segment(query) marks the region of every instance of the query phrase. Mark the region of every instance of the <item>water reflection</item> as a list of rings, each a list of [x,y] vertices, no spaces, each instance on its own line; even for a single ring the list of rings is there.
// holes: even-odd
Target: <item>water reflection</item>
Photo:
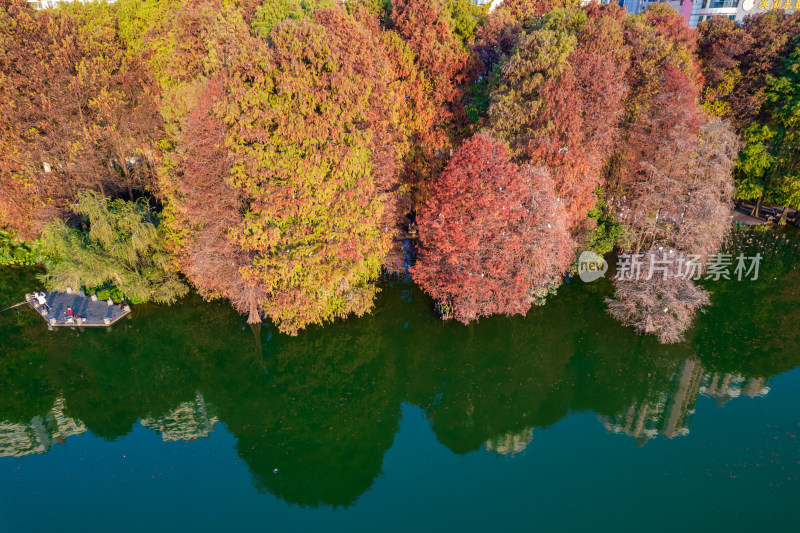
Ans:
[[[624,434],[633,437],[640,446],[660,434],[667,438],[688,435],[690,431],[689,426],[697,398],[702,394],[717,399],[717,406],[721,407],[731,399],[743,395],[751,398],[765,396],[769,391],[764,377],[745,377],[740,374],[711,372],[706,372],[701,362],[695,359],[686,359],[681,365],[681,370],[672,378],[672,387],[659,393],[656,398],[635,403],[623,411],[601,418],[604,425],[611,432]]]
[[[149,416],[140,422],[142,426],[160,433],[165,442],[176,441],[188,441],[208,437],[214,429],[215,425],[218,421],[217,417],[210,414],[211,407],[206,404],[202,394],[198,393],[195,400],[182,403],[165,415],[158,417]]]
[[[55,443],[65,442],[68,437],[82,435],[86,430],[86,426],[79,421],[64,415],[64,397],[59,397],[51,409],[45,414],[35,416],[27,422],[20,423],[5,421],[0,423],[0,457],[21,457],[32,454],[40,454],[48,452]]]
[[[356,501],[380,474],[384,455],[394,442],[404,401],[422,408],[438,440],[456,454],[480,450],[510,457],[523,452],[538,431],[576,412],[594,412],[609,431],[629,435],[640,445],[658,436],[670,438],[688,434],[696,401],[703,393],[721,404],[738,396],[752,397],[769,393],[769,379],[800,364],[800,341],[795,326],[798,317],[797,240],[757,235],[737,244],[775,247],[773,255],[765,260],[762,280],[748,284],[733,282],[712,286],[714,306],[699,321],[684,344],[663,346],[617,325],[604,311],[603,297],[611,291],[609,282],[567,285],[543,307],[535,309],[524,319],[492,318],[467,327],[441,323],[432,317],[431,302],[408,283],[388,279],[374,314],[304,333],[294,339],[273,333],[268,326],[252,332],[224,303],[205,303],[193,297],[174,307],[139,306],[131,319],[111,331],[45,331],[37,316],[19,310],[0,317],[3,356],[0,363],[0,456],[16,457],[47,452],[55,443],[89,432],[111,441],[129,434],[136,423],[158,433],[166,443],[207,438],[221,421],[236,438],[238,455],[249,467],[255,487],[290,502],[308,506],[346,506]],[[15,290],[34,283],[30,277],[12,282]]]

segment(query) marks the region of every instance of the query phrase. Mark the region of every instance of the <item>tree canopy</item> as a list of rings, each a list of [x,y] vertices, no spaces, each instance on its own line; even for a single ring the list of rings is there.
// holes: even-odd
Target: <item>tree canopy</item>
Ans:
[[[127,0],[36,10],[22,0],[3,0],[0,10],[0,219],[11,258],[31,253],[37,246],[11,240],[43,238],[54,258],[47,278],[52,285],[113,283],[142,299],[169,300],[178,288],[158,292],[181,276],[205,298],[225,298],[253,324],[269,318],[285,334],[371,310],[382,271],[405,267],[400,253],[418,251],[412,277],[439,303],[443,315],[467,322],[493,314],[523,314],[562,281],[583,249],[650,254],[663,247],[706,257],[718,250],[726,235],[735,163],[738,197],[800,207],[796,160],[799,15],[773,12],[748,18],[741,26],[716,17],[692,31],[679,13],[657,2],[640,15],[628,15],[620,6],[567,0],[507,0],[490,12],[465,0],[307,0]],[[706,300],[695,285],[633,286],[618,280],[613,316],[667,342],[679,339]],[[92,237],[92,220],[139,219],[154,259],[152,276],[126,280],[121,274],[145,259],[107,250],[111,242],[132,243],[128,230],[108,222],[116,237]],[[654,325],[642,317],[665,297],[687,305]]]
[[[545,169],[518,165],[512,161],[507,146],[500,140],[481,134],[467,140],[454,155],[433,190],[429,200],[419,213],[422,247],[418,261],[412,269],[414,279],[439,302],[443,313],[465,323],[490,314],[525,314],[532,304],[541,304],[550,289],[557,284],[572,258],[573,243],[565,226],[563,204],[556,199],[551,179]]]
[[[80,193],[76,203],[71,206],[73,212],[84,217],[86,229],[71,227],[58,218],[45,228],[42,239],[42,253],[46,258],[47,272],[40,278],[50,290],[60,290],[84,288],[90,290],[112,284],[132,302],[146,302],[171,303],[188,292],[188,288],[171,268],[171,258],[166,251],[163,231],[158,226],[158,219],[144,201],[130,202],[122,200],[109,201],[97,193]]]
[[[144,191],[154,183],[152,169],[158,159],[156,144],[160,136],[161,121],[153,99],[152,78],[137,57],[130,57],[117,36],[113,19],[86,17],[62,10],[33,11],[26,2],[8,1],[0,12],[0,47],[4,52],[0,60],[0,212],[0,222],[28,238],[37,237],[47,222],[65,211],[81,190],[92,189],[109,196],[125,192],[133,200],[134,191]]]

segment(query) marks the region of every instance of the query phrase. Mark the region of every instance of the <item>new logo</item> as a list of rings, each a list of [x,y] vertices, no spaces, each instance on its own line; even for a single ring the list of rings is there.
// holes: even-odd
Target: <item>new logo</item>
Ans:
[[[598,279],[604,276],[608,269],[608,265],[604,258],[596,253],[591,251],[585,251],[580,254],[578,261],[578,274],[581,280],[588,283]]]

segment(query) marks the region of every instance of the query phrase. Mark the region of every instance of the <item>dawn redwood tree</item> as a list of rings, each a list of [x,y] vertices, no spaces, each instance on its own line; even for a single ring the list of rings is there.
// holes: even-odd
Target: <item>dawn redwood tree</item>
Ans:
[[[567,9],[579,7],[580,3],[578,0],[505,0],[498,6],[498,10],[502,10],[511,14],[514,19],[521,22],[532,19],[542,17],[553,10],[567,8]]]
[[[147,61],[150,71],[158,83],[158,104],[170,142],[166,164],[170,168],[180,165],[179,156],[172,149],[182,144],[186,121],[190,113],[197,105],[208,86],[209,80],[226,68],[235,56],[245,47],[251,38],[250,30],[241,13],[233,3],[220,0],[185,0],[180,2],[170,1],[153,8],[158,10],[151,21],[139,21],[147,30],[139,39],[142,57]],[[143,9],[153,0],[146,0],[138,9]]]
[[[697,310],[708,303],[707,293],[694,285],[694,280],[675,278],[678,255],[695,256],[701,264],[719,250],[729,229],[728,215],[733,193],[731,174],[740,144],[731,125],[718,119],[703,123],[689,105],[682,106],[679,92],[668,86],[685,81],[677,70],[667,75],[674,77],[640,117],[634,136],[658,132],[660,141],[655,149],[641,153],[638,165],[641,171],[625,190],[626,201],[617,214],[624,225],[628,240],[620,245],[621,251],[644,255],[642,262],[645,266],[639,279],[615,279],[614,299],[607,299],[610,313],[624,324],[633,326],[641,333],[657,335],[662,343],[678,342],[691,324]],[[660,275],[648,279],[651,258],[660,259],[667,253],[673,261],[666,281]]]
[[[47,222],[65,211],[81,190],[90,189],[109,195],[143,189],[152,184],[150,168],[156,156],[155,144],[160,135],[160,123],[152,99],[153,85],[142,63],[127,54],[109,17],[93,20],[63,10],[32,10],[27,3],[8,0],[0,4],[0,47],[4,52],[0,60],[0,221],[27,238],[36,237]]]
[[[269,297],[262,285],[255,280],[250,281],[243,279],[242,270],[252,263],[252,254],[232,239],[231,233],[241,222],[241,213],[247,208],[242,195],[230,185],[228,178],[231,168],[231,162],[225,147],[226,125],[213,113],[213,106],[222,98],[222,80],[218,76],[209,85],[199,104],[186,119],[187,131],[183,148],[185,163],[182,177],[171,181],[172,186],[167,192],[170,199],[169,221],[173,237],[178,266],[202,296],[208,298],[225,297],[241,313],[248,315],[248,323],[260,323],[259,303]]]
[[[746,146],[742,151],[737,169],[737,197],[756,201],[754,213],[758,212],[765,198],[772,203],[784,206],[782,219],[785,223],[788,207],[800,208],[800,39],[786,63],[779,77],[768,80],[765,95],[765,102],[759,118],[744,130],[743,135]]]
[[[562,79],[564,73],[570,70],[569,57],[577,45],[577,38],[565,28],[537,30],[523,36],[511,57],[504,63],[497,85],[491,94],[491,105],[489,109],[489,123],[493,131],[508,142],[514,155],[526,157],[525,150],[534,137],[544,129],[548,119],[540,117],[547,105],[545,94]]]
[[[625,101],[628,123],[634,122],[640,111],[646,108],[648,100],[660,91],[662,80],[662,72],[669,70],[679,70],[690,84],[699,91],[702,81],[701,69],[696,57],[696,32],[687,27],[681,15],[663,4],[652,4],[644,14],[634,17],[626,17],[623,28],[625,44],[630,53],[630,67],[625,75],[630,88]]]
[[[319,324],[351,314],[361,315],[370,309],[377,290],[374,283],[388,254],[396,220],[397,169],[398,149],[396,123],[398,99],[392,91],[392,70],[373,34],[363,29],[343,8],[316,10],[312,20],[285,21],[274,28],[267,42],[254,39],[243,47],[225,74],[221,101],[213,108],[226,127],[225,144],[231,165],[228,183],[243,199],[245,204],[237,224],[226,234],[249,255],[249,263],[238,271],[248,286],[260,286],[259,309],[276,323],[281,331],[293,334],[309,324]]]
[[[708,292],[696,285],[692,279],[677,276],[678,254],[652,249],[645,253],[637,260],[641,262],[639,278],[615,280],[614,298],[606,298],[610,314],[624,325],[633,327],[638,333],[656,335],[661,343],[673,343],[683,340],[685,332],[691,324],[698,311],[704,306],[709,304]],[[675,261],[666,267],[660,261]],[[666,273],[658,268],[668,268]]]
[[[253,256],[230,236],[246,209],[245,197],[229,184],[231,161],[224,144],[227,127],[212,109],[222,98],[222,72],[235,55],[255,42],[241,13],[232,5],[213,0],[197,0],[161,2],[120,0],[121,33],[136,45],[158,83],[156,97],[166,132],[158,180],[160,194],[164,202],[164,225],[175,264],[204,298],[224,297],[253,324],[261,321],[258,303],[267,297],[264,288],[257,282],[248,283],[242,278],[241,269],[252,263]]]
[[[399,98],[396,63],[390,60],[380,33],[366,21],[360,22],[340,7],[309,12],[302,19],[279,22],[266,39],[252,37],[240,13],[227,4],[210,0],[193,0],[163,27],[155,28],[148,39],[151,63],[158,67],[162,84],[162,107],[172,142],[159,181],[166,198],[167,219],[179,264],[193,285],[206,297],[225,297],[253,323],[268,315],[282,331],[293,334],[305,326],[369,310],[376,290],[373,282],[388,256],[398,217],[398,160],[404,158],[406,133],[400,131],[399,121],[408,118],[426,120],[424,101],[419,113],[404,106]]]
[[[414,135],[403,173],[403,181],[412,188],[413,200],[417,202],[425,197],[430,183],[443,167],[448,155],[454,130],[466,117],[462,103],[463,93],[461,86],[467,79],[470,66],[475,65],[453,32],[454,23],[444,0],[398,0],[392,4],[391,22],[393,30],[407,45],[413,55],[414,63],[421,74],[419,78],[421,85],[412,91],[422,91],[432,107],[431,123]],[[410,100],[420,102],[420,98],[411,96]]]
[[[496,66],[513,51],[523,32],[522,24],[519,20],[515,19],[511,11],[503,8],[503,3],[489,13],[483,23],[475,32],[474,50],[483,68],[481,74],[487,76],[491,74]]]
[[[739,67],[742,73],[741,81],[736,90],[731,93],[730,98],[732,112],[730,118],[736,127],[740,128],[747,124],[750,118],[755,117],[765,102],[766,80],[769,76],[777,76],[782,68],[784,60],[790,55],[795,45],[795,40],[800,34],[800,12],[789,13],[784,11],[773,10],[756,17],[748,17],[743,24],[743,28],[750,37],[751,45],[742,59]]]
[[[702,76],[695,55],[694,35],[678,15],[656,5],[640,17],[627,18],[625,22],[625,41],[631,55],[631,63],[626,76],[630,89],[625,99],[626,117],[623,129],[624,139],[609,168],[608,183],[615,198],[611,208],[624,227],[625,240],[619,244],[621,251],[642,254],[647,258],[664,253],[699,256],[701,263],[719,250],[729,226],[728,216],[733,190],[731,175],[739,145],[736,135],[728,123],[709,119],[699,104]],[[690,325],[697,309],[707,303],[707,296],[687,279],[648,279],[615,279],[615,300],[609,300],[609,312],[624,323],[634,325],[639,332],[656,334],[662,342],[676,342]]]
[[[740,132],[754,119],[758,117],[765,103],[768,79],[778,75],[785,59],[792,53],[795,38],[800,34],[800,12],[789,12],[774,10],[748,17],[739,27],[733,22],[716,16],[698,25],[699,39],[698,54],[705,74],[704,99],[706,106],[716,114],[729,119]]]
[[[125,191],[130,201],[134,200],[134,192],[155,187],[156,177],[154,168],[159,162],[160,151],[157,146],[163,136],[162,119],[155,101],[156,86],[140,61],[135,57],[127,60],[132,64],[133,69],[121,73],[118,88],[103,88],[88,106],[94,117],[94,126],[85,132],[84,137],[87,145],[96,156],[106,162],[109,174],[117,176],[115,186]]]
[[[188,0],[116,0],[113,5],[118,24],[120,37],[128,49],[144,52],[151,51],[149,46],[153,31],[164,26],[178,13],[182,10]]]
[[[132,29],[140,27],[147,28],[141,40],[142,55],[158,83],[157,99],[166,134],[159,173],[159,188],[165,202],[166,224],[174,227],[175,237],[178,241],[187,229],[180,221],[172,222],[171,217],[180,215],[182,206],[181,190],[184,184],[187,147],[197,142],[197,138],[187,139],[193,134],[188,124],[190,117],[197,119],[197,107],[210,107],[207,96],[211,79],[219,78],[221,74],[241,51],[260,42],[253,39],[248,26],[233,5],[215,0],[188,0],[182,3],[175,1],[155,6],[151,0],[131,5],[128,0],[121,0],[120,8],[133,10],[128,22]],[[211,94],[221,94],[218,86]],[[155,14],[147,11],[148,6]]]
[[[478,134],[467,140],[455,154],[433,188],[429,200],[419,212],[420,238],[422,245],[417,262],[411,269],[414,280],[437,301],[443,313],[465,323],[493,314],[525,314],[533,304],[541,304],[551,288],[558,284],[572,257],[574,244],[564,223],[563,206],[556,199],[551,181],[545,169],[514,164],[505,142],[485,134]]]
[[[676,14],[660,8],[648,10],[644,17],[630,19],[626,28],[626,39],[633,59],[627,76],[630,87],[626,102],[628,108],[625,127],[625,140],[617,157],[613,185],[618,198],[616,208],[629,233],[631,251],[647,249],[656,243],[679,248],[687,253],[713,254],[721,244],[727,224],[727,208],[732,198],[731,173],[739,144],[729,125],[718,120],[710,120],[698,105],[701,85],[698,63],[694,60],[692,34]]]
[[[642,173],[627,191],[627,201],[619,213],[630,237],[629,251],[637,253],[657,245],[679,249],[688,254],[698,254],[704,258],[718,250],[729,227],[728,216],[733,196],[732,171],[740,144],[729,124],[717,119],[703,124],[694,134],[685,124],[677,123],[670,131],[664,131],[664,142],[647,156],[654,158],[641,161]],[[663,95],[666,100],[674,96],[668,92]]]
[[[476,29],[474,49],[481,62],[482,74],[489,75],[493,69],[502,59],[510,54],[524,32],[523,24],[529,28],[534,21],[543,17],[553,10],[570,10],[579,8],[581,3],[574,0],[504,0],[487,15],[480,27]]]
[[[676,208],[670,215],[676,222],[675,239],[684,249],[704,257],[719,251],[730,229],[729,217],[734,191],[732,175],[741,145],[730,123],[719,119],[712,119],[702,125],[698,134],[682,186],[671,190],[670,194],[677,194],[683,197],[683,204],[680,208],[680,216]]]
[[[463,48],[468,49],[472,46],[476,29],[483,23],[489,6],[488,4],[478,5],[471,0],[445,0],[445,5],[450,17],[450,25],[451,31]]]
[[[252,30],[256,36],[264,38],[268,37],[273,28],[281,22],[288,19],[298,20],[310,18],[313,12],[324,7],[331,8],[337,5],[337,0],[263,0],[254,10],[251,23]]]
[[[458,118],[461,92],[458,86],[465,78],[469,58],[452,32],[452,22],[450,14],[442,0],[400,0],[393,3],[392,19],[393,29],[408,45],[414,53],[418,67],[425,75],[430,84],[430,91],[442,115],[439,120]]]
[[[730,125],[717,119],[702,125],[696,134],[691,134],[678,122],[671,131],[665,132],[665,142],[651,155],[656,163],[644,163],[643,177],[630,188],[630,202],[619,213],[630,239],[627,247],[623,245],[622,250],[642,255],[640,277],[614,279],[614,297],[607,300],[609,313],[626,325],[633,326],[639,333],[656,335],[662,343],[679,342],[691,324],[698,310],[709,303],[707,292],[690,279],[678,277],[678,256],[694,256],[701,264],[719,250],[729,229],[728,215],[733,193],[731,174],[739,146],[737,137]],[[669,259],[667,275],[651,270],[651,260],[660,260]],[[667,90],[663,95],[666,100],[673,97]]]
[[[553,11],[541,20],[540,27],[522,37],[513,54],[502,67],[497,85],[491,95],[489,122],[494,132],[509,141],[517,156],[534,164],[546,167],[553,179],[558,197],[565,203],[569,229],[582,239],[590,229],[586,215],[595,203],[595,190],[602,185],[605,165],[620,135],[620,125],[624,115],[623,101],[626,91],[625,73],[628,60],[622,37],[623,9],[612,5],[600,6],[592,5],[586,10]]]
[[[740,68],[741,57],[745,54],[752,44],[751,38],[736,21],[723,17],[712,17],[698,24],[698,47],[697,54],[701,64],[704,80],[702,99],[705,108],[713,115],[723,117],[731,114],[731,106],[727,99],[741,81],[742,74]]]
[[[624,42],[630,57],[630,65],[625,74],[625,79],[628,89],[624,99],[625,113],[621,141],[607,169],[607,187],[613,197],[612,208],[629,193],[629,186],[640,178],[645,162],[652,161],[652,151],[657,149],[662,135],[679,123],[691,134],[697,134],[702,115],[697,107],[702,78],[694,53],[693,34],[678,13],[659,5],[654,5],[643,15],[625,18],[623,22]],[[663,95],[665,90],[672,92],[671,98]]]

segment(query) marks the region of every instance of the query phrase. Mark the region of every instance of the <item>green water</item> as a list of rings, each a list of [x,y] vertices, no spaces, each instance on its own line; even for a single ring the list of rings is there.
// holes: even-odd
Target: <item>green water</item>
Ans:
[[[406,280],[387,278],[374,313],[288,337],[267,326],[253,330],[224,303],[189,297],[173,307],[137,305],[132,316],[108,330],[47,330],[44,320],[25,307],[0,314],[0,531],[171,530],[214,530],[246,527],[282,531],[366,531],[539,529],[544,530],[673,530],[677,528],[796,531],[800,525],[800,285],[798,238],[793,232],[741,237],[735,247],[761,250],[765,258],[758,281],[709,283],[713,302],[680,345],[662,346],[619,325],[606,314],[603,298],[611,294],[610,281],[566,283],[552,299],[523,318],[491,318],[469,326],[437,321],[430,300]],[[0,308],[13,303],[37,285],[33,271],[0,270]]]

